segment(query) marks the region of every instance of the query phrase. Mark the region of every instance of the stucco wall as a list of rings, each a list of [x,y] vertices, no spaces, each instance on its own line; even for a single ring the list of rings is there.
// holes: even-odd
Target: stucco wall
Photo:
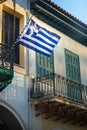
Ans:
[[[28,66],[29,68],[29,64],[25,63],[27,62],[27,54],[26,47],[20,46],[20,66],[15,65],[14,68],[15,74],[14,72],[14,77],[11,84],[10,84],[1,92],[0,93],[0,105],[1,105],[6,108],[13,113],[13,114],[17,119],[22,126],[23,130],[28,130],[29,128],[29,109],[28,92],[28,86],[29,88],[31,84],[31,80],[30,82],[29,77],[26,76],[26,71]],[[16,18],[17,16],[20,20],[20,32],[21,32],[25,25],[27,20],[26,10],[27,4],[27,0],[26,1],[22,0],[17,0],[16,9]],[[3,10],[9,13],[14,14],[14,9],[12,0],[7,0],[7,1],[0,5],[0,16],[1,14],[0,21],[0,42],[2,42],[2,12]],[[20,67],[21,66],[23,67]]]
[[[35,17],[33,15],[33,19],[43,27],[47,28],[47,29],[56,33],[60,35],[61,37],[61,39],[59,43],[55,49],[55,73],[57,73],[61,75],[66,76],[65,63],[64,47],[79,55],[80,61],[81,79],[81,81],[82,83],[87,85],[87,79],[86,81],[87,75],[87,68],[86,70],[87,64],[87,57],[86,59],[87,53],[87,47],[84,46],[73,40],[67,36],[63,34],[55,29],[51,27],[45,23],[44,23]],[[29,116],[28,101],[28,94],[27,87],[30,87],[31,85],[32,84],[28,84],[27,77],[21,74],[15,73],[14,78],[12,82],[12,84],[8,85],[8,87],[0,93],[0,100],[4,100],[9,104],[13,106],[11,107],[15,107],[14,108],[19,114],[23,120],[24,123],[27,129],[28,129],[29,125],[28,116]],[[44,117],[42,122],[41,118],[43,117],[40,117],[36,118],[35,116],[35,112],[33,106],[32,107],[31,111],[32,117],[32,130],[42,130],[40,129],[47,130],[52,130],[57,127],[59,128],[63,128],[66,130],[86,130],[87,128],[83,128],[75,126],[73,126],[70,124],[63,124],[63,123],[59,121],[60,122],[55,122],[52,120],[44,120]],[[34,51],[30,51],[29,54],[30,54],[29,57],[30,63],[29,61],[30,67],[29,65],[30,72],[29,70],[30,77],[35,77],[36,73],[36,64],[35,53]],[[19,12],[23,11],[23,15],[25,15],[25,13],[23,9],[23,6],[26,10],[26,1],[22,0],[18,0],[17,3],[17,12],[20,11]],[[21,18],[22,22],[20,24],[20,29],[21,31],[23,26],[26,22],[26,17],[24,23],[22,23],[24,18],[22,16]],[[9,1],[12,2],[10,1],[12,0],[8,0],[6,4],[8,4],[9,7],[13,5],[11,4],[13,3],[9,4]],[[23,60],[25,60],[26,63],[26,50],[24,53],[24,57],[25,56]],[[19,11],[19,9],[19,1],[22,7],[22,9],[21,7]],[[21,62],[24,66],[26,64],[24,63],[21,58]],[[0,22],[0,27],[1,25],[1,20]],[[0,40],[1,42],[1,38],[0,36]],[[1,9],[0,12],[2,11]],[[1,29],[0,32],[1,34]],[[28,65],[27,63],[26,65]],[[4,103],[3,105],[5,105]]]
[[[33,16],[33,18],[36,22],[37,23],[43,27],[44,27],[50,31],[57,33],[60,37],[61,35],[61,38],[58,44],[54,49],[54,59],[55,73],[57,73],[58,74],[66,77],[66,72],[65,57],[65,52],[64,50],[65,48],[78,55],[79,56],[80,64],[81,81],[82,84],[87,85],[87,79],[86,81],[87,77],[86,79],[87,75],[87,57],[86,59],[87,53],[87,47],[85,46],[84,46],[71,38],[62,33],[48,25],[40,20]],[[31,60],[31,65],[32,63],[34,68],[37,66],[36,65],[35,56],[33,51],[32,50],[31,55],[34,58],[32,59]],[[36,71],[35,68],[34,71],[31,72],[32,75],[36,75]]]
[[[80,66],[81,79],[81,83],[87,85],[87,79],[86,81],[87,73],[87,57],[86,59],[87,53],[87,47],[82,45],[82,44],[79,43],[74,40],[63,34],[61,34],[61,39],[59,43],[55,49],[55,72],[66,77],[66,72],[65,57],[65,53],[64,49],[66,48],[72,52],[78,55],[79,56]]]
[[[71,125],[73,124],[71,122],[65,123],[63,123],[63,120],[55,121],[54,122],[54,118],[49,119],[47,120],[43,118],[43,130],[87,130],[87,126]]]
[[[11,112],[11,107],[13,108],[12,112],[16,118],[18,115],[18,119],[17,117],[18,120],[21,119],[22,119],[22,122],[26,128],[26,130],[28,129],[28,120],[29,116],[28,118],[29,114],[28,116],[29,108],[28,96],[28,92],[29,82],[28,77],[25,76],[21,74],[15,73],[14,76],[12,83],[5,88],[0,94],[0,103],[1,101],[0,105],[2,105],[6,108],[8,107],[8,111],[9,109]],[[9,107],[7,106],[11,106]]]

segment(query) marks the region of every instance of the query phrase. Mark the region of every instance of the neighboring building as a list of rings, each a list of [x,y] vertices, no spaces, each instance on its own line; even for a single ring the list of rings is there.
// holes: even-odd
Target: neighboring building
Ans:
[[[14,11],[14,5],[12,0],[6,0],[6,1],[1,3],[0,6],[0,44],[1,42],[4,46],[0,45],[0,90],[0,130],[4,129],[11,130],[28,130],[29,125],[28,108],[28,86],[30,85],[29,78],[27,73],[26,64],[28,67],[27,63],[28,59],[27,58],[27,50],[26,48],[22,46],[16,45],[14,51],[14,66],[12,66],[13,58],[12,60],[11,58],[11,63],[7,62],[5,62],[4,57],[1,60],[2,54],[1,56],[2,51],[4,54],[7,53],[9,56],[7,60],[9,61],[9,57],[13,54],[8,54],[11,53],[12,48],[13,40],[17,38],[19,34],[19,32],[21,32],[26,23],[28,17],[26,11],[27,4],[27,0],[21,0],[21,2],[20,4],[20,0],[17,0],[15,12]],[[5,78],[5,74],[2,75],[2,63],[5,68],[6,68],[7,65],[9,68],[9,64],[11,64],[11,73],[10,72],[10,70],[6,71],[8,74]],[[7,46],[5,50],[3,48],[6,46],[4,45],[8,45],[10,49],[8,51]],[[14,15],[15,17],[15,35],[14,32]],[[7,82],[3,81],[3,78],[7,80],[7,77],[10,79]],[[12,67],[14,68],[14,75],[12,72]],[[11,77],[8,76],[9,74],[9,72],[13,78],[12,80]],[[4,86],[4,88],[1,92],[1,90]],[[22,4],[23,6],[23,7],[19,5]],[[3,70],[5,73],[4,69],[3,67]],[[6,59],[6,54],[5,57]],[[6,85],[9,84],[8,86]],[[7,52],[3,52],[5,51]],[[1,77],[2,76],[3,76],[2,78]],[[2,79],[2,81],[1,80]]]
[[[14,61],[14,77],[7,83],[10,85],[6,86],[7,82],[2,84],[1,83],[0,90],[3,86],[7,87],[0,92],[0,129],[4,129],[13,130],[17,129],[20,130],[71,130],[86,130],[87,128],[86,123],[87,125],[87,79],[86,81],[87,73],[87,57],[86,59],[87,53],[87,25],[86,25],[52,2],[49,0],[31,0],[31,5],[30,3],[31,11],[28,15],[28,0],[17,0],[15,11],[16,13],[14,13],[14,9],[14,5],[12,0],[8,0],[0,4],[0,12],[1,16],[0,21],[0,42],[11,47],[11,44],[14,38],[14,14],[15,14],[15,40],[18,36],[19,32],[21,32],[24,26],[26,25],[29,15],[32,16],[32,19],[41,26],[44,27],[50,31],[54,32],[60,36],[61,38],[58,44],[53,51],[50,57],[46,57],[31,50],[25,49],[27,48],[22,46],[17,45],[15,46],[14,55],[15,56]],[[6,62],[0,59],[0,67],[5,66]],[[31,101],[30,98],[30,92],[31,94]],[[0,76],[0,82],[2,79]]]

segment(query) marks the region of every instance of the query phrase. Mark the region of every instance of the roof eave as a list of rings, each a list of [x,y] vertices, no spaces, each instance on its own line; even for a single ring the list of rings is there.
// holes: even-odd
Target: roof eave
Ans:
[[[65,34],[69,36],[82,44],[87,46],[86,42],[87,40],[87,28],[84,26],[80,24],[76,21],[75,21],[68,16],[63,13],[59,10],[55,8],[46,2],[47,1],[39,0],[37,2],[37,0],[36,1],[34,5],[31,9],[31,12],[34,13],[35,16],[47,23],[53,27],[59,30]]]

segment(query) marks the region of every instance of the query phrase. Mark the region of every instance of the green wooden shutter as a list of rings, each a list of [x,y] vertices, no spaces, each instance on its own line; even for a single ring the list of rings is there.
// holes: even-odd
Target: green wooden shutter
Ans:
[[[65,53],[66,67],[66,74],[67,78],[78,83],[81,83],[80,69],[79,56],[76,54],[66,49],[65,48]],[[73,99],[77,101],[81,101],[82,99],[82,88],[81,87],[76,85],[77,86],[74,86],[70,84],[68,85],[67,86],[67,94],[68,98]]]
[[[54,57],[53,52],[50,57],[47,57],[41,54],[37,53],[36,54],[36,73],[37,77],[48,75],[53,73],[54,71]]]

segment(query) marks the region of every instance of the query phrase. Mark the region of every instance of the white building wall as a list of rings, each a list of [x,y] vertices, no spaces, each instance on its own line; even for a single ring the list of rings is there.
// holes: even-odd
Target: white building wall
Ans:
[[[17,73],[15,73],[12,83],[5,88],[0,94],[0,104],[6,107],[6,104],[8,104],[13,107],[15,111],[13,111],[15,115],[23,126],[24,130],[28,130],[29,128],[29,121],[30,117],[28,116],[31,116],[31,126],[32,130],[42,130],[42,122],[41,117],[36,118],[35,115],[34,105],[33,107],[32,105],[29,112],[28,92],[28,87],[31,87],[31,83],[29,82],[28,81],[28,77],[25,76],[21,74]],[[61,37],[61,39],[59,43],[56,47],[54,52],[55,60],[54,58],[55,69],[55,73],[62,75],[66,77],[65,60],[64,48],[66,48],[75,53],[79,55],[80,61],[81,79],[81,83],[87,85],[87,79],[86,81],[87,73],[87,57],[86,59],[87,53],[87,47],[84,46],[80,44],[74,40],[65,35],[41,21],[35,17],[33,15],[33,18],[37,23],[43,27],[47,28],[47,29],[56,33],[60,35]],[[36,75],[36,61],[35,52],[30,50],[29,53],[29,74],[31,78],[35,77]],[[22,4],[23,0],[22,0],[21,5],[25,6],[23,7],[25,8],[26,6],[26,1],[24,5]],[[15,112],[16,111],[19,115],[16,115]],[[20,2],[20,0],[16,1],[19,2]],[[31,110],[31,114],[29,113]]]
[[[85,85],[87,85],[87,79],[86,81],[87,73],[87,57],[86,59],[87,53],[87,47],[74,40],[66,35],[57,30],[53,28],[47,24],[45,23],[33,16],[33,18],[36,22],[37,23],[41,26],[44,27],[50,31],[57,33],[60,37],[61,35],[61,38],[59,42],[55,48],[54,49],[54,61],[55,73],[56,73],[65,77],[66,77],[66,72],[65,57],[65,52],[64,50],[65,48],[78,55],[79,55],[80,67],[81,79],[81,83]],[[30,60],[31,58],[31,64],[34,66],[32,67],[34,68],[30,67],[31,68],[35,70],[29,72],[31,72],[31,75],[36,75],[36,65],[35,52],[33,51],[31,51],[30,58],[31,56]]]
[[[59,43],[55,49],[55,57],[54,55],[55,59],[55,64],[54,62],[55,66],[55,72],[66,77],[66,66],[65,62],[66,64],[65,59],[65,51],[64,49],[66,48],[72,52],[78,55],[79,57],[80,67],[81,79],[81,83],[85,85],[87,85],[87,79],[86,81],[87,73],[87,57],[86,59],[87,51],[87,47],[79,43],[67,36],[63,34],[61,34],[61,39]]]
[[[7,107],[10,112],[12,109],[13,116],[14,114],[15,118],[16,116],[19,122],[22,126],[24,129],[22,130],[27,130],[28,128],[28,105],[29,105],[28,100],[28,92],[29,82],[28,77],[25,76],[21,74],[15,73],[14,72],[14,77],[11,84],[6,87],[0,94],[0,105],[4,106],[6,109]],[[11,107],[8,107],[9,106]]]
[[[9,110],[17,119],[21,126],[22,126],[23,130],[35,130],[35,127],[37,130],[41,130],[42,126],[41,124],[41,120],[39,117],[37,121],[35,117],[34,106],[30,106],[30,97],[29,92],[31,85],[31,79],[29,81],[29,78],[32,78],[35,77],[36,73],[36,69],[35,52],[31,50],[28,50],[29,51],[27,54],[27,48],[20,45],[20,48],[24,48],[20,50],[20,56],[21,54],[20,60],[20,64],[21,64],[23,68],[20,67],[16,65],[14,68],[15,74],[14,72],[14,77],[11,84],[10,84],[1,92],[0,93],[0,105],[1,105]],[[27,6],[27,0],[26,1],[22,0],[18,0],[16,6],[16,10],[18,18],[19,16],[20,22],[20,33],[24,26],[25,24],[26,26],[27,18],[26,12]],[[7,0],[9,1],[4,2],[4,5],[6,6],[0,5],[0,12],[2,15],[2,9],[6,10],[8,12],[10,11],[7,9],[11,9],[11,14],[13,14],[12,10],[14,9],[12,0]],[[27,56],[29,59],[29,65],[27,61]],[[29,77],[25,75],[29,73]],[[2,27],[1,23],[1,19],[0,22],[0,26]],[[0,42],[1,40],[1,35],[0,36]],[[1,30],[0,29],[0,34],[1,34]],[[26,71],[29,70],[29,72]],[[28,56],[29,53],[29,58]]]
[[[14,77],[11,84],[10,84],[1,92],[0,93],[0,105],[1,105],[10,111],[16,118],[20,124],[23,129],[24,130],[42,130],[42,116],[38,117],[39,118],[35,117],[36,112],[35,111],[34,105],[32,105],[32,100],[30,100],[30,89],[32,85],[32,83],[31,78],[30,78],[27,76],[23,74],[17,73],[15,71],[14,76]]]

